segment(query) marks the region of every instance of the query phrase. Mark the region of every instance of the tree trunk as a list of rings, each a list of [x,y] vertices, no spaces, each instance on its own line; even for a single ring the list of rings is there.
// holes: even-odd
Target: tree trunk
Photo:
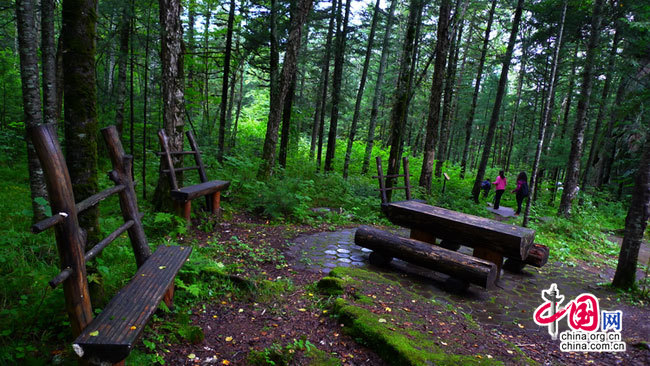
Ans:
[[[329,82],[329,74],[331,51],[334,23],[335,18],[338,11],[336,7],[341,6],[341,1],[333,0],[326,39],[325,50],[325,56],[322,63],[319,94],[317,98],[317,104],[314,122],[312,143],[315,151],[316,140],[316,136],[318,137],[317,158],[317,170],[320,170],[321,162],[324,130],[324,120],[327,97],[327,93]]]
[[[650,216],[650,138],[646,137],[646,141],[644,150],[637,175],[630,205],[626,219],[625,232],[621,248],[617,267],[613,282],[613,286],[624,289],[629,289],[633,288],[635,282],[639,248]]]
[[[387,16],[386,28],[383,39],[381,57],[375,85],[369,124],[368,127],[368,136],[366,142],[366,147],[363,160],[362,174],[366,174],[368,170],[374,142],[374,138],[379,107],[379,102],[381,98],[381,93],[387,59],[389,51],[389,45],[390,35],[394,18],[393,14],[398,0],[393,0],[391,3],[390,9]]]
[[[217,159],[219,162],[223,162],[223,158],[225,146],[226,120],[229,82],[230,76],[230,70],[232,42],[233,29],[235,10],[235,1],[231,0],[229,14],[227,24],[226,46],[224,58],[224,69],[222,82],[222,86],[220,110],[220,120],[219,127],[218,146]]]
[[[57,103],[56,91],[57,87],[56,72],[56,51],[55,42],[54,13],[56,6],[54,0],[41,0],[41,33],[42,37],[41,44],[42,72],[43,78],[42,82],[43,86],[43,123],[57,123]]]
[[[508,142],[506,154],[505,171],[507,174],[510,167],[512,151],[513,150],[514,142],[515,129],[517,124],[518,118],[519,109],[521,102],[521,98],[523,83],[526,67],[527,55],[528,57],[527,43],[522,41],[522,54],[520,67],[520,71],[517,84],[517,91],[515,105],[508,135]]]
[[[568,0],[565,0],[563,5],[561,19],[559,23],[559,29],[556,41],[549,80],[549,88],[547,98],[542,120],[540,124],[539,133],[539,140],[537,146],[530,181],[528,198],[527,196],[522,226],[527,227],[530,213],[531,199],[536,193],[536,185],[539,166],[547,125],[549,122],[554,100],[556,77],[559,60],[559,55],[562,44],[563,34]]]
[[[289,91],[284,101],[283,106],[282,118],[281,137],[279,155],[278,157],[279,163],[282,168],[286,168],[288,148],[290,138],[291,122],[291,116],[292,110],[293,100],[295,96],[296,82],[297,77],[294,69],[294,75],[293,75],[291,84],[289,88]]]
[[[142,145],[142,190],[143,200],[146,200],[147,194],[146,196],[147,191],[146,176],[147,156],[146,152],[147,148],[147,135],[148,113],[148,80],[149,52],[149,45],[150,39],[149,35],[150,27],[150,7],[147,12],[147,19],[145,39],[145,46],[143,74],[144,83],[143,90],[143,122]]]
[[[40,124],[43,120],[40,95],[38,60],[37,55],[38,43],[36,31],[34,5],[32,0],[16,0],[16,16],[18,32],[18,41],[20,61],[20,69],[25,127],[29,128]],[[33,215],[32,219],[34,223],[46,218],[46,209],[43,200],[47,198],[46,186],[42,168],[30,137],[26,136],[29,176]]]
[[[180,18],[181,10],[180,0],[159,0],[159,16],[161,28],[161,58],[162,109],[163,127],[169,139],[170,150],[174,152],[183,150],[184,110],[184,69],[182,43],[182,26]],[[171,207],[170,189],[168,177],[162,171],[165,166],[161,157],[158,181],[153,199],[155,210],[167,209]],[[183,181],[182,172],[178,172],[177,177],[180,187]]]
[[[454,82],[456,78],[456,70],[458,58],[459,44],[462,37],[463,25],[462,22],[458,30],[458,35],[452,35],[452,43],[450,47],[450,53],[447,68],[447,72],[445,84],[445,92],[443,102],[442,121],[440,133],[440,138],[438,142],[438,158],[436,162],[435,173],[435,177],[441,177],[443,164],[447,158],[447,146],[449,143],[449,138],[451,123],[451,106],[454,95]]]
[[[423,8],[423,4],[422,0],[411,0],[407,27],[402,50],[399,72],[396,88],[394,94],[394,98],[390,121],[390,149],[387,175],[391,175],[398,174],[399,168],[399,160],[402,136],[408,107],[410,81],[412,77],[410,73],[410,67],[414,51],[414,46],[416,31],[416,23]],[[386,187],[392,187],[393,183],[393,179],[388,179],[386,183]],[[390,195],[391,191],[388,191],[388,199],[390,202]]]
[[[294,77],[297,64],[298,53],[300,46],[302,27],[305,22],[312,5],[312,0],[301,0],[297,5],[296,15],[292,20],[284,58],[283,66],[278,85],[277,93],[274,94],[275,98],[271,104],[268,121],[262,156],[263,161],[258,172],[258,179],[266,179],[271,176],[275,158],[275,153],[278,137],[278,133],[284,101],[287,96]]]
[[[337,17],[337,45],[336,49],[334,71],[333,76],[331,113],[325,162],[324,167],[324,172],[333,171],[333,162],[335,155],[337,129],[339,114],[339,104],[341,97],[341,91],[343,70],[348,26],[349,15],[351,6],[351,0],[346,0],[345,14],[342,24],[340,7]]]
[[[379,16],[378,15],[380,9],[379,6],[380,0],[377,0],[375,5],[372,19],[370,32],[366,49],[365,58],[360,81],[359,88],[357,93],[354,112],[349,134],[343,169],[343,178],[347,180],[349,166],[354,139],[356,134],[357,124],[359,118],[361,103],[365,87],[369,64],[371,56],[376,28]]]
[[[597,186],[601,186],[608,183],[610,179],[610,175],[616,149],[616,145],[614,137],[612,136],[617,114],[615,109],[620,107],[626,97],[627,81],[624,76],[620,82],[616,95],[614,103],[615,107],[610,112],[610,117],[604,137],[604,145],[601,154],[602,163],[601,163],[598,175],[598,181]]]
[[[601,145],[600,141],[600,131],[603,118],[607,108],[612,75],[614,67],[620,35],[618,28],[617,26],[610,51],[605,79],[598,110],[595,127],[591,143],[588,159],[584,170],[581,184],[583,188],[586,188],[588,182],[590,169],[594,163],[594,160],[598,150]]]
[[[580,98],[578,103],[576,120],[572,140],[569,158],[566,169],[566,176],[558,214],[567,217],[570,215],[572,201],[578,193],[578,179],[580,168],[580,159],[582,155],[585,128],[590,99],[593,83],[593,71],[598,43],[602,16],[601,12],[603,4],[603,0],[596,0],[594,4],[590,37],[586,52],[585,63],[583,70],[583,78]]]
[[[97,142],[98,126],[96,110],[95,49],[97,13],[96,15],[97,2],[93,0],[63,0],[62,22],[64,85],[64,91],[65,101],[64,105],[66,160],[72,183],[76,202],[81,201],[96,193],[98,189],[97,172]],[[89,243],[95,243],[99,240],[98,211],[96,207],[87,210],[80,217],[80,225],[87,231]]]
[[[117,90],[116,103],[115,124],[120,138],[122,138],[124,122],[125,103],[126,93],[126,79],[127,59],[129,46],[130,26],[130,11],[127,4],[124,5],[122,20],[120,24],[119,37],[120,46],[118,60],[118,75]]]
[[[504,59],[494,104],[488,128],[487,134],[485,139],[483,152],[474,184],[472,194],[474,201],[478,204],[480,191],[480,186],[484,176],[496,127],[499,117],[500,110],[505,91],[509,67],[511,62],[513,50],[516,40],[522,13],[523,0],[518,0],[512,25],[512,29],[510,35],[506,52]]]
[[[419,181],[419,185],[425,188],[427,192],[431,192],[431,184],[434,158],[434,151],[438,138],[438,130],[440,122],[440,106],[442,94],[442,86],[444,78],[444,71],[449,43],[449,39],[448,35],[451,7],[450,0],[442,0],[440,7],[438,27],[437,28],[437,41],[435,51],[436,55],[434,65],[433,79],[430,93],[429,106],[424,149],[424,156]],[[387,174],[395,174],[390,172]]]
[[[477,72],[477,75],[474,87],[474,91],[467,121],[465,125],[465,139],[461,163],[460,179],[464,179],[465,175],[470,145],[473,121],[477,103],[486,55],[496,6],[497,0],[493,0],[488,17],[488,20],[486,28],[481,55]]]

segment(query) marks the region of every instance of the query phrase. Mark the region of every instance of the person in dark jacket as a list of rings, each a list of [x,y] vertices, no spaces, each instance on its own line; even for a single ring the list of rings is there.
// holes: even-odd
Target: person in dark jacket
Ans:
[[[527,177],[526,173],[522,171],[519,174],[517,178],[517,187],[511,192],[516,193],[517,209],[515,215],[519,215],[521,211],[521,208],[524,198],[528,196],[529,192],[529,189],[527,181]]]

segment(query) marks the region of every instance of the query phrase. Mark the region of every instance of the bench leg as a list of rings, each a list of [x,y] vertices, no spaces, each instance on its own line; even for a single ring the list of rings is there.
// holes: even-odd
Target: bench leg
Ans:
[[[411,229],[410,234],[410,238],[416,240],[433,244],[436,244],[436,237],[430,233],[416,229]]]
[[[499,279],[503,263],[503,256],[501,253],[493,251],[489,249],[482,248],[476,247],[473,251],[473,256],[482,259],[489,261],[496,264],[497,268],[497,280]]]
[[[174,201],[175,210],[178,216],[182,217],[188,222],[190,222],[191,205],[191,201],[182,202],[176,201]]]
[[[175,309],[174,308],[173,301],[174,291],[175,287],[173,281],[168,288],[163,296],[163,300],[168,308],[171,310]]]
[[[219,213],[220,211],[220,191],[218,191],[214,193],[212,197],[212,213],[215,214]]]

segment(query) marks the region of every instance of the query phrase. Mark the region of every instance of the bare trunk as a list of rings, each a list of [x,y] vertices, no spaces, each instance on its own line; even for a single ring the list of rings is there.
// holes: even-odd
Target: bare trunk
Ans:
[[[222,81],[222,86],[220,110],[220,120],[219,127],[218,146],[217,159],[219,162],[223,162],[223,158],[225,146],[227,104],[228,100],[228,93],[230,74],[231,53],[233,29],[235,10],[235,1],[231,0],[227,26],[226,46],[224,58],[224,69]]]
[[[117,90],[116,103],[115,124],[120,138],[122,138],[124,122],[125,103],[126,93],[126,79],[127,59],[129,46],[130,26],[130,14],[128,6],[125,4],[123,11],[123,16],[120,25],[120,46],[118,60],[118,73]]]
[[[494,104],[484,144],[484,147],[473,188],[472,195],[475,202],[478,203],[481,183],[484,177],[497,123],[499,119],[499,115],[502,102],[505,92],[505,88],[513,51],[516,40],[522,13],[523,0],[518,0],[517,6],[515,12],[511,31],[506,52],[504,59]]]
[[[573,134],[569,158],[566,169],[566,176],[558,214],[567,217],[570,215],[572,202],[578,192],[578,178],[580,170],[580,160],[583,148],[585,128],[590,99],[593,83],[593,71],[602,18],[601,12],[603,4],[603,0],[595,0],[592,21],[591,32],[586,53],[585,64],[583,71],[583,78],[580,98],[578,103],[576,121]]]

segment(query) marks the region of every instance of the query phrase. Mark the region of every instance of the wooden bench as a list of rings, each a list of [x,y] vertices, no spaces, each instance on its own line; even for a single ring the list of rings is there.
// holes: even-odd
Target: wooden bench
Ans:
[[[30,135],[44,171],[51,209],[54,215],[34,225],[31,230],[37,233],[54,226],[60,259],[61,272],[49,282],[52,287],[63,285],[66,306],[74,337],[73,348],[76,354],[92,364],[123,363],[141,334],[160,302],[164,300],[168,307],[173,307],[174,278],[191,253],[191,248],[178,246],[161,246],[151,254],[142,225],[131,174],[132,156],[125,154],[114,125],[102,130],[114,169],[107,175],[116,185],[75,204],[70,176],[53,125],[43,125],[29,129]],[[94,320],[86,273],[86,263],[94,258],[109,244],[125,232],[128,233],[138,269],[132,280],[114,296]],[[78,214],[114,194],[118,194],[124,224],[86,252],[86,236],[78,221]]]
[[[220,204],[221,192],[229,187],[230,181],[214,180],[208,180],[197,143],[191,131],[185,131],[192,151],[171,151],[169,143],[169,139],[165,131],[162,129],[158,131],[158,135],[162,151],[157,154],[162,156],[167,169],[162,169],[162,172],[167,174],[169,178],[171,189],[170,194],[176,205],[177,212],[188,221],[190,220],[191,206],[191,201],[196,198],[206,195],[206,205],[208,210],[213,213],[218,213],[220,209]],[[197,169],[201,183],[179,188],[176,173],[184,171],[193,170]],[[193,155],[195,160],[196,165],[188,167],[175,168],[174,162],[182,165],[183,159],[187,155]]]
[[[453,250],[457,250],[461,244],[473,248],[473,257],[484,259],[496,264],[498,277],[503,264],[504,256],[512,259],[513,266],[509,268],[530,264],[540,266],[544,264],[548,257],[548,248],[535,244],[537,250],[530,252],[534,244],[534,230],[489,219],[429,205],[421,201],[411,200],[408,176],[408,161],[404,158],[404,174],[398,176],[405,176],[405,187],[398,187],[386,188],[385,180],[390,176],[383,176],[380,157],[377,160],[378,176],[382,202],[381,208],[383,212],[392,223],[410,229],[410,238],[437,245],[436,239],[442,239],[440,246]],[[387,189],[406,189],[407,201],[390,202],[386,194]],[[534,255],[529,258],[529,253]]]

